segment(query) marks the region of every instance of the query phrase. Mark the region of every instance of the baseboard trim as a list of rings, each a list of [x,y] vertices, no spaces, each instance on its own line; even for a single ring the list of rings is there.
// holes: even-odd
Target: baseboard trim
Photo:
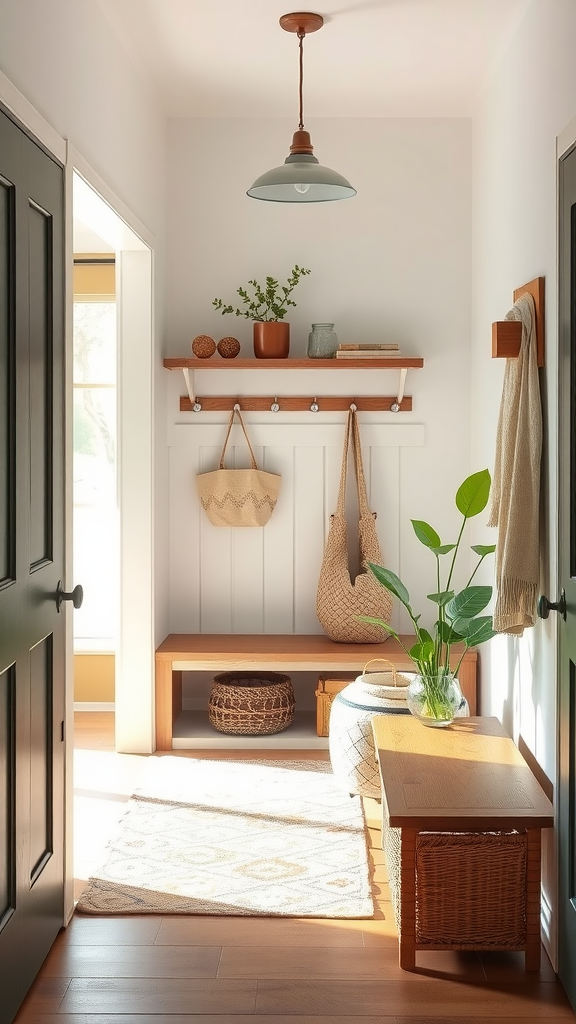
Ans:
[[[76,712],[115,712],[115,702],[74,702],[73,710]]]

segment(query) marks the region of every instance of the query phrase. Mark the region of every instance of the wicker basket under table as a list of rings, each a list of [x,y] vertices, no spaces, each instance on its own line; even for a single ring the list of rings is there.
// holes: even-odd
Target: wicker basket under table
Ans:
[[[416,836],[415,915],[415,936],[417,949],[490,950],[523,950],[526,942],[526,896],[527,840],[525,832],[512,831],[488,833],[421,833]],[[399,931],[401,918],[400,851],[400,829],[384,824],[383,838],[392,904]]]

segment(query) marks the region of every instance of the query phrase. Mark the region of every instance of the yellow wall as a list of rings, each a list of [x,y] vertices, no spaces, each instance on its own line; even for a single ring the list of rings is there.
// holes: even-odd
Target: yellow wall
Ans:
[[[110,258],[110,254],[100,256],[83,254],[77,258],[84,260],[93,259],[94,263],[75,263],[73,271],[73,285],[74,297],[76,301],[115,301],[115,264],[97,262],[99,259]]]
[[[113,702],[115,698],[115,656],[111,654],[74,654],[74,702]]]

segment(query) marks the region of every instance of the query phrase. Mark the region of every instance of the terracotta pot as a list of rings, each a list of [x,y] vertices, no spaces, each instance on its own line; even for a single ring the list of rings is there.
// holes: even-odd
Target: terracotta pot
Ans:
[[[272,359],[287,358],[289,353],[290,333],[290,324],[280,321],[256,321],[253,325],[253,331],[254,351],[256,358],[268,358]]]

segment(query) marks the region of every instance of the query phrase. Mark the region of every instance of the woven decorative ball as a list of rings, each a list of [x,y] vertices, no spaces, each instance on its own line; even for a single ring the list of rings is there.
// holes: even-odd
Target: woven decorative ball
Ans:
[[[209,336],[201,335],[194,338],[192,342],[192,350],[195,356],[199,358],[208,358],[212,356],[216,350],[216,342]]]
[[[290,677],[281,673],[270,672],[256,675],[249,672],[218,673],[214,678],[208,705],[209,722],[219,731],[231,735],[260,735],[280,732],[290,725],[294,717],[295,699]]]
[[[224,337],[218,342],[217,349],[220,355],[224,358],[234,358],[240,353],[240,343],[235,337]]]

